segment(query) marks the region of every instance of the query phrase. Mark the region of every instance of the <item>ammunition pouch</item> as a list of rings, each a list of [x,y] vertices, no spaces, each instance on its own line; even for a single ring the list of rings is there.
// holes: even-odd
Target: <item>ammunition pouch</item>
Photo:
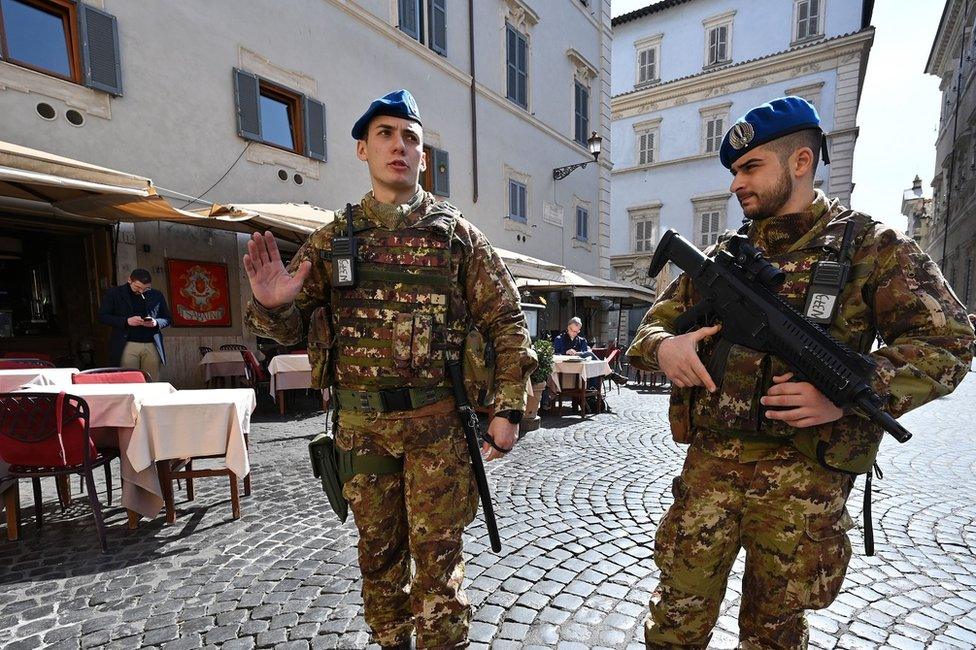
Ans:
[[[320,479],[331,506],[341,522],[345,522],[348,515],[348,503],[343,494],[343,485],[357,474],[372,474],[379,475],[400,473],[403,468],[403,459],[386,456],[372,455],[357,455],[350,451],[337,448],[334,439],[329,433],[321,433],[309,443],[309,452],[314,477]]]
[[[462,358],[462,374],[464,386],[470,404],[477,408],[489,408],[495,400],[493,392],[496,356],[493,344],[486,341],[477,329],[471,329],[465,340]]]
[[[452,389],[445,387],[433,387],[429,388],[404,388],[373,391],[362,391],[346,389],[338,389],[336,393],[339,410],[367,413],[381,413],[412,410],[438,402],[450,397]]]

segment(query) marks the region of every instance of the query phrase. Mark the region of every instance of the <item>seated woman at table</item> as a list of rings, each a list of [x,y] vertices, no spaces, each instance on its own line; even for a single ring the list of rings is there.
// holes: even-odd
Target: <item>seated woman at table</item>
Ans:
[[[570,319],[564,332],[557,336],[553,342],[554,354],[561,355],[577,356],[584,359],[592,359],[596,357],[592,351],[586,339],[580,335],[582,327],[582,320],[575,316]]]

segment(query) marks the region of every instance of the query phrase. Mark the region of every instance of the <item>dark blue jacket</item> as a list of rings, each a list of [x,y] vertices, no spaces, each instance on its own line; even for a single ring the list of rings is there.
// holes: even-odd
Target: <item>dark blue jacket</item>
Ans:
[[[130,328],[127,323],[128,318],[134,315],[142,315],[135,312],[129,298],[130,289],[127,283],[108,289],[99,310],[99,321],[112,328],[109,345],[110,364],[118,367],[127,339]],[[144,294],[146,298],[146,316],[154,318],[158,324],[153,336],[153,340],[163,365],[166,361],[162,338],[161,329],[170,326],[171,315],[164,296],[161,292],[155,289],[151,289]]]
[[[588,342],[582,335],[578,335],[572,340],[567,332],[563,332],[556,337],[553,344],[555,354],[563,355],[569,350],[574,350],[580,353],[590,352],[590,348]]]

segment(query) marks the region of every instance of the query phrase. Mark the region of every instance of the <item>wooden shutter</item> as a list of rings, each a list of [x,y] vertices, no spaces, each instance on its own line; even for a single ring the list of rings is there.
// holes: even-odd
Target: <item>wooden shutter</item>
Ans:
[[[110,14],[83,3],[78,3],[78,16],[85,84],[88,87],[104,91],[116,96],[122,96],[122,83],[117,19]]]
[[[238,134],[243,138],[261,141],[260,107],[260,93],[259,80],[257,76],[239,69],[234,68],[235,97],[237,112]]]
[[[527,107],[527,41],[522,35],[517,33],[517,56],[518,78],[518,101],[523,107]]]
[[[516,57],[516,52],[517,48],[516,41],[516,31],[509,25],[507,25],[506,42],[507,82],[507,98],[517,102],[518,71]]]
[[[420,26],[419,5],[418,0],[398,0],[398,15],[399,29],[416,40],[420,40]]]
[[[450,197],[449,174],[449,157],[448,152],[438,149],[433,149],[433,193],[439,196],[446,197]]]
[[[446,31],[447,25],[446,10],[447,0],[430,0],[430,9],[429,13],[430,23],[430,49],[446,57],[447,53]]]
[[[326,161],[327,157],[326,130],[326,109],[323,103],[303,95],[303,115],[304,119],[305,155],[316,160]]]

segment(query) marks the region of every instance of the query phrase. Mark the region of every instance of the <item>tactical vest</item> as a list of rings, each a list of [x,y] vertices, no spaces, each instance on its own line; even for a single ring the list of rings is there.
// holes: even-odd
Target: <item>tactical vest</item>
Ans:
[[[800,429],[763,417],[764,407],[758,402],[773,384],[771,377],[789,372],[789,368],[778,358],[740,345],[731,345],[717,337],[700,344],[699,351],[718,387],[714,394],[701,389],[678,389],[672,394],[670,412],[673,433],[678,442],[690,442],[694,429],[701,428],[746,437],[789,440],[804,454],[831,468],[854,473],[865,473],[872,467],[884,430],[858,415],[848,415],[833,423]],[[827,225],[824,230],[796,249],[770,258],[787,276],[779,292],[780,297],[802,312],[813,266],[817,261],[836,254],[848,219],[855,221],[852,251],[857,251],[875,222],[865,215],[854,212]],[[840,307],[829,330],[831,335],[863,354],[869,352],[876,333],[869,307],[859,293],[860,282],[871,270],[866,266],[854,266],[840,297]],[[727,237],[719,241],[719,251],[726,245]]]
[[[366,220],[357,205],[356,235],[359,240],[357,260],[358,281],[353,288],[331,288],[331,317],[336,357],[334,365],[335,383],[339,388],[358,391],[373,391],[395,388],[432,388],[449,386],[444,363],[449,359],[458,360],[468,326],[463,310],[452,309],[450,296],[456,281],[452,259],[451,245],[458,211],[448,204],[440,203],[433,206],[425,217],[408,227],[389,230]],[[345,222],[337,213],[334,234],[338,234]]]

